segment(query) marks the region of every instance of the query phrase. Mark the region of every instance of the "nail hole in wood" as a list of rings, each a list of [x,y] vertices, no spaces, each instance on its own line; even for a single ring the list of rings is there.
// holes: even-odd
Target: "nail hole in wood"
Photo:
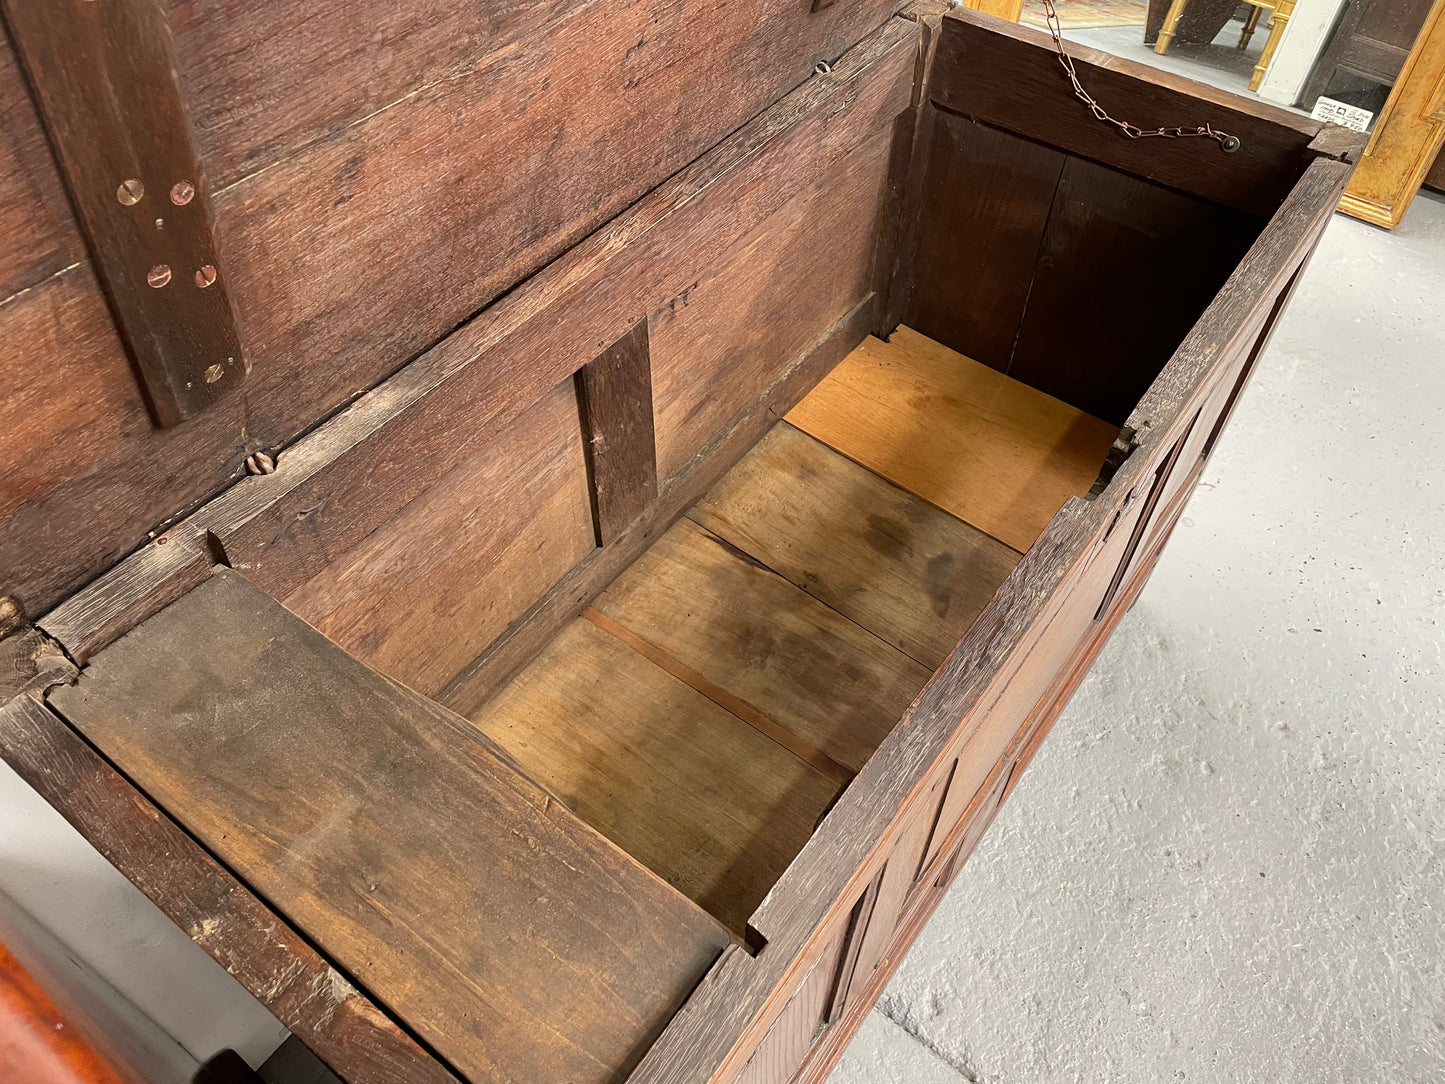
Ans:
[[[144,195],[144,184],[140,179],[130,178],[123,181],[116,190],[116,198],[122,205],[131,206],[137,203]]]
[[[163,263],[151,268],[147,276],[147,283],[154,288],[161,288],[168,284],[172,276],[171,268]]]

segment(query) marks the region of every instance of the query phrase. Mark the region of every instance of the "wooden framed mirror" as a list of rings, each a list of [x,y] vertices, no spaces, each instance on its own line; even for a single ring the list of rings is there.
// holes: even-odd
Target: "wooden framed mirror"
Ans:
[[[1391,230],[1399,225],[1445,142],[1445,0],[1436,0],[1376,123],[1367,148],[1358,165],[1340,206],[1340,211]]]

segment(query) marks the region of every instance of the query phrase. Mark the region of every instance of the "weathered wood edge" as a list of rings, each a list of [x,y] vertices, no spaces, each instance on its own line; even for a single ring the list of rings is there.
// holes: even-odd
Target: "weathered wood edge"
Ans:
[[[1228,110],[1292,130],[1313,139],[1326,124],[1254,96],[1246,97],[1139,62],[1130,60],[1065,39],[1064,50],[1077,64],[1109,70],[1158,87],[1207,102]],[[1053,53],[1055,48],[1047,32],[1025,24],[1008,22],[965,7],[957,8],[950,7],[944,19],[970,24]]]
[[[1200,470],[1196,467],[1193,478],[1173,504],[1145,560],[1118,596],[1111,612],[1066,667],[1064,680],[1042,701],[1043,706],[1024,721],[938,851],[937,857],[921,879],[922,887],[897,930],[885,964],[871,975],[862,999],[869,1004],[879,996],[903,960],[905,949],[923,928],[1021,778],[1038,749],[1116,627],[1146,584],[1148,577],[1191,493]],[[794,1080],[799,1084],[821,1084],[837,1063],[868,1014],[855,1013],[839,1021],[816,1046]]]
[[[426,353],[281,452],[274,474],[244,478],[166,532],[165,538],[191,556],[207,554],[247,571],[246,551],[318,512],[333,473],[361,472],[382,443],[411,426],[427,426],[427,416],[452,395],[478,397],[477,387],[501,388],[518,374],[486,371],[476,363],[505,338],[598,279],[616,257],[671,216],[703,197],[725,177],[738,175],[780,139],[836,102],[849,102],[861,77],[899,49],[913,47],[920,33],[917,24],[894,16],[876,33],[847,53],[830,72],[810,79],[719,145]],[[179,558],[160,559],[146,545],[37,621],[80,662],[175,597]],[[467,437],[480,429],[498,429],[576,369],[565,362],[555,374],[528,373],[524,385],[536,392],[529,397],[514,396],[502,409],[491,403],[490,416],[474,418],[469,433],[421,443],[410,458],[403,481],[387,489],[388,501],[367,501],[364,522],[346,524],[344,536],[314,543],[317,550],[353,542],[418,494],[452,465]],[[290,569],[262,585],[281,595],[303,579],[309,566]]]
[[[1259,329],[1269,307],[1320,235],[1349,176],[1350,165],[1322,158],[1314,161],[1148,391],[1128,422],[1140,435],[1137,451],[1122,463],[1108,487],[1094,500],[1070,498],[858,776],[753,916],[752,924],[768,943],[753,960],[725,954],[631,1076],[630,1084],[701,1084],[736,1072],[771,1017],[766,1007],[776,991],[790,989],[820,935],[877,871],[890,832],[906,821],[923,798],[929,771],[951,744],[963,744],[982,721],[987,704],[1059,585],[1088,557],[1088,544],[1127,492],[1144,483],[1151,450],[1176,438],[1206,391],[1212,361]]]
[[[921,37],[915,76],[915,91],[912,109],[899,118],[895,134],[894,155],[895,192],[889,203],[894,225],[884,238],[886,247],[879,258],[882,301],[878,334],[885,338],[902,321],[909,306],[914,284],[913,257],[922,220],[921,208],[931,146],[934,109],[930,99],[929,82],[943,17],[951,9],[948,0],[916,0],[899,14],[919,25]]]
[[[171,919],[335,1071],[354,1084],[457,1084],[458,1078],[325,959],[302,936],[139,791],[36,696],[37,690],[0,706],[0,757]],[[62,684],[75,675],[53,672],[48,684]]]

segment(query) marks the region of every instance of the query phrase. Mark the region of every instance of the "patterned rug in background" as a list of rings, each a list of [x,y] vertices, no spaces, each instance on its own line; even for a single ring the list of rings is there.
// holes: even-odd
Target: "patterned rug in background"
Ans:
[[[1112,26],[1145,25],[1148,7],[1146,0],[1054,0],[1062,28],[1066,30]],[[1046,27],[1043,0],[1025,0],[1021,22],[1038,27]]]

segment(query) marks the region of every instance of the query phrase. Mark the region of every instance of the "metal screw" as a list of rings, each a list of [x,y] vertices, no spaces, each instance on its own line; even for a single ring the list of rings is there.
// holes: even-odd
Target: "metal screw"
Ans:
[[[26,622],[24,610],[17,600],[9,596],[0,596],[0,638],[4,638],[22,627]]]
[[[131,206],[142,200],[145,191],[143,182],[135,177],[122,181],[116,192],[116,197],[122,205]]]
[[[248,475],[268,475],[274,473],[276,469],[276,463],[273,457],[264,452],[256,452],[247,457],[245,465]]]
[[[216,281],[218,274],[214,266],[207,264],[196,271],[194,278],[197,286],[203,289],[208,287]]]
[[[169,265],[161,264],[151,268],[147,276],[147,281],[150,286],[158,289],[167,285],[171,279],[172,273]]]
[[[1240,148],[1241,144],[1239,137],[1232,135],[1227,135],[1221,142],[1222,149],[1227,153],[1234,153]]]
[[[176,183],[170,190],[170,198],[172,203],[178,206],[187,205],[195,195],[195,189],[192,183],[183,180]]]
[[[224,367],[218,363],[211,366],[206,369],[203,375],[205,381],[209,384],[219,381],[224,375]]]
[[[815,65],[814,72],[817,75],[824,75],[829,74],[833,71],[831,64],[825,61],[820,61]]]

